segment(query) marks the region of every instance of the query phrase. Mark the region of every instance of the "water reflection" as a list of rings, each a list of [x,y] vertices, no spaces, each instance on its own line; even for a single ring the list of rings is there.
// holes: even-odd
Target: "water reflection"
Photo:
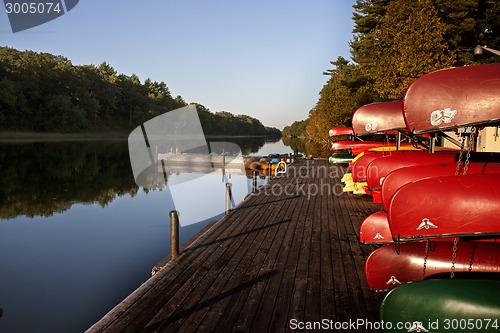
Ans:
[[[331,155],[331,150],[328,142],[326,140],[323,144],[309,140],[301,139],[297,138],[283,137],[282,141],[286,145],[291,147],[294,152],[301,152],[306,155],[310,155],[314,157],[318,157],[323,158],[327,157]]]
[[[104,207],[117,196],[128,194],[135,195],[138,189],[134,182],[129,163],[126,142],[62,142],[55,143],[10,144],[0,146],[0,199],[1,204],[0,218],[13,218],[20,215],[31,217],[36,216],[50,216],[57,212],[62,212],[68,209],[75,203],[91,204],[97,202]]]
[[[164,257],[168,256],[168,212],[175,207],[168,189],[151,191],[136,187],[130,164],[127,142],[43,142],[24,144],[0,144],[0,254],[0,306],[5,310],[0,322],[0,332],[77,332],[85,330],[148,278],[152,267]],[[185,242],[211,220],[217,220],[220,216],[199,215],[192,218],[202,222],[181,228],[180,241]],[[240,139],[240,143],[246,154],[256,151],[266,142],[262,139],[253,141],[257,145],[249,146],[249,140]],[[192,200],[196,207],[182,208],[181,219],[190,218],[187,210],[205,211],[201,202]],[[243,175],[243,191],[239,194],[235,187],[233,192],[241,197],[249,188],[247,177]],[[242,180],[228,174],[226,179],[234,184]],[[218,184],[224,186],[221,175],[216,175]],[[168,179],[175,179],[183,174],[171,174]],[[224,206],[223,196],[218,202]]]
[[[91,204],[97,203],[103,207],[107,205],[116,198],[128,194],[134,197],[139,189],[135,183],[130,164],[127,142],[97,141],[93,142],[41,142],[25,144],[0,144],[0,219],[10,219],[19,216],[43,216],[47,217],[67,210],[75,203]],[[237,138],[230,140],[240,146],[244,155],[248,155],[257,152],[266,142],[264,138]],[[227,138],[213,138],[209,141],[227,141]]]

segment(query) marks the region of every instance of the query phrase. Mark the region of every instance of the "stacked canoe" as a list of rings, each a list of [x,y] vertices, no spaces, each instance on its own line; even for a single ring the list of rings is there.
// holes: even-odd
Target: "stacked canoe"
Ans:
[[[423,76],[409,86],[402,101],[383,102],[366,105],[356,111],[353,117],[353,132],[356,136],[397,131],[397,139],[394,148],[367,149],[352,161],[351,173],[344,176],[345,191],[373,196],[374,202],[381,204],[381,211],[366,217],[360,228],[360,242],[380,245],[365,261],[365,275],[369,289],[376,292],[388,292],[381,305],[380,319],[385,322],[409,322],[408,327],[385,326],[384,331],[417,332],[440,332],[450,330],[465,332],[500,330],[500,154],[474,152],[475,130],[485,126],[500,126],[500,64],[488,64],[440,70]],[[465,136],[458,150],[435,148],[435,137],[452,130]],[[406,144],[400,140],[403,136],[407,138]],[[445,318],[450,321],[445,328]]]

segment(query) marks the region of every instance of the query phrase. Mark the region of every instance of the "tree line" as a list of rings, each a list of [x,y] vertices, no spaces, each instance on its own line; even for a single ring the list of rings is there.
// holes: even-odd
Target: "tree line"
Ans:
[[[474,56],[473,49],[476,45],[485,45],[492,48],[500,48],[500,2],[493,0],[357,0],[353,12],[354,30],[350,46],[351,60],[340,57],[330,63],[334,67],[324,72],[329,78],[320,92],[320,96],[315,106],[310,111],[307,119],[288,126],[283,130],[283,135],[311,138],[319,142],[327,142],[328,130],[332,127],[351,126],[352,113],[361,106],[382,99],[401,99],[408,85],[420,76],[433,71],[445,68],[498,61],[498,56],[486,53],[479,56]]]
[[[104,62],[99,65],[73,65],[70,60],[62,56],[30,51],[21,51],[6,47],[0,47],[0,130],[9,131],[66,132],[93,131],[127,131],[158,115],[188,105],[181,96],[172,96],[166,83],[154,81],[148,78],[143,83],[136,74],[129,75],[119,74],[110,64]],[[259,120],[246,115],[234,115],[228,112],[212,112],[201,104],[196,104],[205,134],[218,135],[247,135],[280,136],[281,132],[277,129],[264,126]]]
[[[39,142],[31,144],[22,145],[22,149],[17,145],[3,145],[0,151],[0,163],[2,172],[0,174],[0,201],[2,205],[0,211],[0,219],[10,219],[22,215],[30,217],[39,216],[50,216],[57,212],[63,212],[71,208],[75,204],[92,204],[97,203],[104,207],[120,196],[129,195],[133,198],[140,190],[135,182],[130,163],[128,146],[126,141],[105,140],[107,141],[73,142]],[[265,143],[267,139],[260,136],[249,138],[220,138],[220,140],[233,142],[239,146],[243,155],[247,155],[257,152]],[[167,182],[173,171],[167,171]],[[209,142],[217,141],[216,137]],[[148,192],[148,188],[141,191]]]

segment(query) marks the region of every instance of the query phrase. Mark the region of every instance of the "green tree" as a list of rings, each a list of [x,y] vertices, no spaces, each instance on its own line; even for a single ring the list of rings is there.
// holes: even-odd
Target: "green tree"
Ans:
[[[401,0],[394,0],[388,5],[385,17],[381,19],[381,23],[376,33],[376,41],[373,46],[376,53],[377,66],[372,66],[371,75],[375,83],[374,88],[382,98],[401,98],[409,84],[419,77],[432,71],[453,66],[455,62],[455,52],[450,50],[444,37],[445,27],[438,14],[438,10],[430,0],[415,1]]]
[[[26,51],[20,51],[6,47],[0,47],[0,129],[5,130],[66,131],[76,131],[84,129],[99,130],[128,130],[155,116],[188,105],[180,95],[173,98],[165,81],[158,82],[147,79],[143,84],[137,75],[118,74],[112,66],[105,62],[98,66],[92,65],[74,66],[69,59],[62,56]],[[257,119],[243,115],[235,116],[228,112],[213,114],[201,104],[197,104],[201,120],[206,134],[245,134],[252,135],[281,134],[278,129],[265,127]]]
[[[367,65],[369,66],[374,64],[376,57],[373,47],[376,39],[375,35],[380,24],[380,20],[384,17],[387,9],[387,6],[392,0],[357,0],[356,4],[353,5],[354,10],[352,18],[355,24],[353,31],[353,39],[350,43],[352,60],[359,65]]]
[[[336,61],[330,63],[335,67],[325,73],[331,76],[328,81],[323,87],[320,93],[320,97],[315,107],[310,111],[306,131],[308,137],[316,141],[326,142],[328,137],[328,130],[334,126],[350,126],[352,115],[357,108],[372,101],[375,96],[371,90],[367,88],[366,82],[367,80],[357,66],[351,63],[342,57],[338,57]]]
[[[136,123],[142,122],[147,119],[141,118],[141,110],[143,110],[147,107],[148,101],[148,93],[146,87],[142,85],[138,76],[133,73],[130,77],[124,74],[119,74],[117,84],[120,91],[120,98],[118,105],[119,112],[124,119],[128,118],[128,124],[131,128]]]

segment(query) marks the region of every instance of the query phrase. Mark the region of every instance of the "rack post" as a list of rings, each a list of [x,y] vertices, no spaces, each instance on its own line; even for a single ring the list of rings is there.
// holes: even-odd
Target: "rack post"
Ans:
[[[179,255],[179,216],[177,211],[173,210],[171,210],[169,216],[170,214],[170,248],[171,258],[174,259]]]

